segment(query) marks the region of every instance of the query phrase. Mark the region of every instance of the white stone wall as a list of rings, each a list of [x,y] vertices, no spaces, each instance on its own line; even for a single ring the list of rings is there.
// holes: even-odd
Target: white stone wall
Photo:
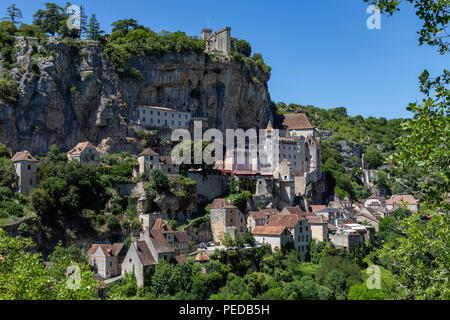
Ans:
[[[37,163],[33,162],[20,161],[13,164],[15,168],[16,174],[16,180],[18,192],[19,192],[25,195],[29,195],[31,189],[37,187]]]
[[[172,129],[183,128],[189,128],[191,117],[191,113],[189,112],[180,111],[175,109],[169,110],[165,110],[153,108],[139,107],[138,110],[139,115],[139,119],[141,126],[146,127],[168,127]]]

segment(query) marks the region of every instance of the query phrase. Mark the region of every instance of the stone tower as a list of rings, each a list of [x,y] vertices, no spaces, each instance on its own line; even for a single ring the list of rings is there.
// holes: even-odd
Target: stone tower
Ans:
[[[12,161],[13,161],[16,173],[16,184],[18,192],[19,192],[25,195],[29,195],[31,189],[37,187],[37,165],[38,161],[27,151],[21,151],[23,152],[18,152],[13,156]]]

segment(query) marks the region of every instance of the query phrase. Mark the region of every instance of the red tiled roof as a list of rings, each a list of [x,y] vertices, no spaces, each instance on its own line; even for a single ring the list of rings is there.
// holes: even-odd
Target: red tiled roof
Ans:
[[[308,215],[307,214],[306,219],[309,224],[324,224],[326,223],[323,216],[321,215],[316,215],[310,216],[312,215]]]
[[[145,155],[152,156],[158,156],[160,155],[150,148],[146,148],[148,149],[144,149],[138,156],[138,157],[143,156],[147,156]]]
[[[84,149],[89,147],[90,148],[96,149],[94,145],[93,145],[88,141],[84,142],[81,142],[76,145],[73,149],[68,152],[68,154],[73,155],[77,155],[81,154],[84,150]]]
[[[158,238],[150,238],[150,240],[153,244],[155,248],[158,252],[166,253],[167,252],[173,252],[174,250],[174,248],[169,244],[165,238],[163,239],[162,240],[159,236]],[[154,232],[155,231],[152,231],[152,237]]]
[[[311,210],[313,213],[324,209],[328,206],[324,205],[310,205]]]
[[[279,235],[283,234],[286,229],[286,227],[280,226],[257,226],[252,230],[252,234],[257,235]]]
[[[27,151],[22,151],[16,153],[11,160],[14,162],[24,161],[29,162],[39,162]]]
[[[299,215],[295,214],[279,214],[272,216],[268,221],[268,225],[271,226],[278,226],[286,228],[291,228],[289,229],[295,228],[299,220],[304,220],[304,218],[301,218]]]
[[[196,261],[199,262],[205,262],[210,261],[210,259],[209,255],[205,252],[201,251],[203,252],[199,252],[196,257]]]
[[[156,262],[152,254],[145,241],[137,241],[137,253],[140,261],[143,266],[152,265],[156,264]]]
[[[114,243],[113,245],[109,244],[91,244],[90,248],[88,249],[87,254],[91,254],[89,255],[95,254],[99,246],[106,257],[118,256],[120,253],[124,245],[124,243]]]
[[[177,242],[189,242],[189,237],[187,232],[185,231],[174,231],[173,233]]]
[[[403,202],[406,202],[411,205],[419,204],[419,201],[416,199],[411,195],[392,195],[390,199],[385,202],[388,204],[395,204]]]
[[[175,163],[173,158],[169,156],[160,156],[160,162],[162,162],[168,165],[173,165]]]
[[[282,210],[286,210],[289,214],[298,214],[302,215],[306,213],[299,207],[286,207]]]
[[[287,128],[291,130],[300,129],[313,129],[314,127],[311,123],[308,117],[305,113],[300,113],[296,114],[285,114],[282,122],[282,126]]]
[[[165,220],[161,219],[162,218],[157,218],[154,223],[151,229],[151,230],[168,231],[172,231],[172,230]]]
[[[214,199],[213,202],[210,207],[211,209],[226,208],[237,208],[237,207],[231,204],[230,200],[226,199]]]
[[[183,262],[188,263],[186,256],[182,254],[178,255],[173,258],[175,259],[177,263],[181,263]]]

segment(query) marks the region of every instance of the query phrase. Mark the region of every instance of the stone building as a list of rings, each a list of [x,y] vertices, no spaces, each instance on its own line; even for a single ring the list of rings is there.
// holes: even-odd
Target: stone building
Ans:
[[[342,248],[352,249],[361,248],[366,249],[365,243],[366,241],[372,245],[375,241],[375,232],[374,227],[370,226],[363,225],[355,223],[347,223],[349,224],[344,224],[338,227],[329,234],[329,239],[337,248],[341,247]]]
[[[94,145],[93,145],[88,141],[79,143],[72,149],[67,153],[69,161],[71,160],[75,160],[83,164],[98,165],[100,160],[100,154]]]
[[[387,210],[392,211],[396,210],[398,208],[402,207],[404,203],[406,204],[406,208],[411,211],[414,212],[418,212],[416,211],[420,209],[419,201],[416,199],[411,195],[392,195],[386,202],[386,204]]]
[[[155,106],[145,106],[141,105],[137,108],[139,116],[139,124],[144,128],[157,128],[166,127],[172,129],[184,128],[188,129],[190,125],[191,117],[191,111],[182,111],[177,109],[165,107]]]
[[[132,243],[122,263],[122,274],[131,273],[135,274],[138,286],[143,286],[145,278],[151,271],[154,266],[162,260],[169,262],[175,261],[178,262],[185,261],[184,253],[189,252],[189,239],[187,233],[183,231],[173,231],[167,224],[167,222],[161,219],[156,219],[151,228],[147,228],[140,235],[140,239],[133,239]]]
[[[232,48],[237,51],[237,39],[232,37],[231,36],[231,27],[225,27],[213,33],[211,29],[204,28],[201,32],[201,39],[205,41],[206,48],[205,49],[205,53],[213,53],[217,55],[229,56]]]
[[[257,226],[265,226],[270,218],[272,216],[279,213],[277,209],[263,209],[259,211],[250,211],[247,217],[247,228],[249,232],[253,232],[251,231]]]
[[[88,261],[90,265],[94,268],[96,274],[100,276],[104,279],[112,278],[121,275],[121,265],[125,255],[126,251],[123,243],[115,243],[113,244],[92,244],[87,252]]]
[[[309,245],[312,238],[311,229],[305,217],[297,210],[295,210],[295,213],[288,213],[294,211],[285,208],[282,212],[271,217],[268,222],[267,226],[275,226],[287,228],[290,233],[291,237],[291,241],[298,252],[301,259],[304,260],[309,249]],[[300,208],[293,207],[289,209],[298,209]]]
[[[159,160],[160,155],[156,152],[150,148],[148,148],[142,151],[138,156],[139,170],[139,174],[141,175],[145,174],[149,175],[152,171],[159,168],[160,161]]]
[[[321,242],[325,241],[329,241],[328,230],[328,224],[324,217],[319,215],[319,216],[312,214],[307,214],[305,217],[311,229],[311,238],[314,240]]]
[[[225,233],[229,233],[234,240],[237,235],[243,236],[247,230],[246,221],[245,216],[241,212],[236,206],[232,205],[230,201],[226,199],[215,199],[212,204],[210,208],[211,212],[210,217],[211,227],[214,241],[221,243]]]
[[[168,156],[161,156],[150,148],[148,148],[138,155],[139,170],[139,174],[144,174],[149,176],[153,170],[160,170],[164,173],[168,175],[178,175],[179,171],[179,167],[174,161],[172,157]]]
[[[16,173],[16,187],[19,192],[25,195],[29,195],[31,189],[37,187],[37,165],[38,161],[27,151],[21,151],[23,152],[18,152],[13,156],[12,161],[14,165]]]
[[[287,227],[279,226],[261,226],[257,225],[259,226],[254,227],[251,233],[253,234],[255,241],[264,245],[271,245],[272,251],[276,251],[280,249],[285,245],[292,242],[292,236],[290,232]]]

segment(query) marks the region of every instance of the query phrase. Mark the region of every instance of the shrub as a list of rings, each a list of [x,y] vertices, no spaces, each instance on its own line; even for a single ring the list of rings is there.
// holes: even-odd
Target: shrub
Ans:
[[[107,227],[111,230],[116,230],[120,228],[121,226],[121,225],[117,216],[111,215],[106,218],[106,223]]]
[[[12,77],[11,75],[4,73],[0,75],[0,100],[9,103],[13,103],[13,104],[17,102],[19,95],[19,89],[15,81]]]

